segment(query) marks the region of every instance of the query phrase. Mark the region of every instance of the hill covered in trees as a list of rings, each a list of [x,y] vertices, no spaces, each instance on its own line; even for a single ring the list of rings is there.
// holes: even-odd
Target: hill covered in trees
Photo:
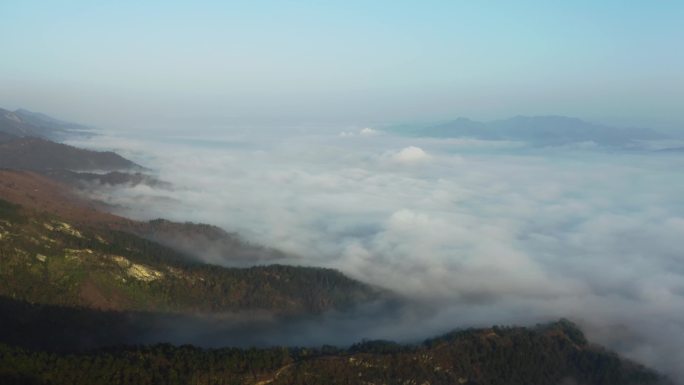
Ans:
[[[99,309],[191,313],[210,313],[246,310],[263,310],[284,314],[317,313],[331,309],[340,309],[379,298],[380,291],[349,278],[334,270],[317,268],[274,265],[245,268],[228,268],[199,263],[188,256],[156,243],[122,231],[103,231],[93,227],[77,227],[51,214],[31,212],[6,201],[0,201],[0,281],[0,295],[33,303],[89,307]]]
[[[598,385],[667,384],[667,380],[647,368],[625,360],[613,353],[588,343],[580,330],[566,320],[532,328],[499,327],[457,331],[414,345],[400,345],[385,341],[366,341],[344,349],[329,347],[316,348],[220,349],[202,349],[190,346],[174,346],[166,344],[142,347],[126,347],[102,349],[93,351],[61,354],[0,345],[0,381],[4,384],[67,384],[71,385],[88,384],[180,384],[309,384],[457,384],[482,385],[575,384]]]

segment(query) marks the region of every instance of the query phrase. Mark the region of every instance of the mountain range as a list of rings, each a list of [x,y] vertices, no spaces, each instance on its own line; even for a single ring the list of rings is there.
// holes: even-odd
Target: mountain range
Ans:
[[[0,111],[0,325],[0,384],[236,384],[488,384],[668,384],[666,377],[587,341],[580,329],[567,320],[531,327],[500,327],[460,330],[419,343],[401,345],[390,341],[364,341],[348,347],[206,348],[170,345],[192,331],[229,344],[238,341],[242,334],[264,331],[253,326],[264,318],[272,328],[285,327],[290,322],[325,322],[327,316],[353,317],[358,308],[376,307],[382,310],[404,306],[408,299],[326,268],[272,264],[291,257],[278,250],[244,241],[239,235],[208,224],[170,222],[164,219],[137,221],[114,214],[107,204],[89,198],[83,186],[95,184],[105,194],[112,184],[131,183],[132,178],[151,185],[156,180],[143,167],[112,152],[94,152],[54,141],[83,127],[22,110]],[[545,130],[528,122],[488,131],[489,138],[506,139],[505,132],[528,133],[532,138]],[[469,121],[426,131],[432,136],[480,132],[482,128]]]
[[[620,128],[588,122],[580,119],[561,116],[517,116],[512,118],[487,122],[476,121],[465,118],[461,118],[443,123],[435,124],[390,127],[390,131],[416,136],[444,138],[468,138],[484,140],[518,141],[537,146],[553,146],[583,143],[592,143],[605,146],[616,146],[621,147],[638,145],[639,141],[668,139],[668,136],[648,128]]]
[[[148,173],[143,167],[111,151],[94,151],[75,147],[59,142],[62,140],[78,138],[84,135],[96,135],[96,131],[88,127],[55,119],[46,115],[21,109],[11,112],[0,108],[0,167],[10,169],[31,170],[76,187],[86,187],[90,185],[129,185],[145,184],[157,187],[169,186]]]
[[[33,112],[23,109],[19,109],[11,111],[0,108],[0,133],[16,137],[35,137],[53,140],[62,140],[69,137],[85,135],[93,131],[91,128],[83,125],[67,122],[53,118],[44,114]],[[0,136],[1,141],[3,136]]]

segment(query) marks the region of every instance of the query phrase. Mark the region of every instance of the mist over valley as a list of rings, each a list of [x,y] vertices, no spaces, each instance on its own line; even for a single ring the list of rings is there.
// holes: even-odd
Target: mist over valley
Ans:
[[[328,385],[332,384],[479,385],[684,385],[684,108],[683,2],[519,2],[273,1],[114,2],[9,0],[0,2],[0,280],[0,385]]]
[[[684,158],[652,150],[652,143],[640,140],[640,148],[621,146],[632,139],[628,130],[617,145],[586,145],[587,137],[568,143],[540,146],[538,141],[486,140],[467,137],[443,138],[398,134],[382,129],[346,128],[326,133],[269,130],[242,131],[232,137],[206,133],[192,140],[121,134],[99,136],[70,143],[96,149],[113,149],[152,168],[159,179],[171,182],[173,189],[156,189],[143,185],[118,187],[93,196],[117,208],[120,214],[146,220],[159,217],[213,224],[239,234],[249,242],[282,251],[272,262],[335,268],[356,279],[385,288],[419,305],[414,311],[411,305],[392,317],[391,327],[381,315],[348,321],[354,331],[347,342],[335,331],[345,327],[334,321],[328,325],[332,338],[320,337],[320,343],[351,343],[360,337],[410,341],[457,327],[497,324],[529,324],[567,317],[579,322],[591,337],[639,361],[678,372],[679,346],[684,322],[679,311],[684,280],[678,278],[683,208],[679,200],[684,188],[679,174]],[[217,255],[211,262],[231,267],[236,261]]]

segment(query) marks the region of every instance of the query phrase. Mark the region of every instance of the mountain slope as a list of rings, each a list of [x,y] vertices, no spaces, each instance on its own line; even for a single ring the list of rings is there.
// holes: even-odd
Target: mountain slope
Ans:
[[[90,200],[76,192],[69,186],[32,171],[8,170],[0,169],[0,198],[39,213],[48,213],[76,225],[98,226],[103,229],[118,229],[128,224],[131,220],[105,212],[106,207],[102,204]]]
[[[89,130],[92,129],[86,126],[74,123],[63,121],[38,112],[34,112],[21,108],[14,111],[14,114],[22,120],[26,124],[30,124],[37,127],[41,127],[50,130],[75,131],[82,131]]]
[[[22,109],[11,111],[0,108],[0,133],[8,134],[17,137],[36,137],[53,140],[61,140],[68,137],[81,134],[89,129],[84,126],[66,122],[55,119],[43,114],[33,112]]]
[[[36,126],[26,122],[18,115],[14,112],[3,109],[0,109],[0,133],[11,135],[17,137],[33,136],[46,138],[51,137],[50,130]]]
[[[132,169],[141,169],[142,167],[128,160],[113,152],[101,152],[82,149],[67,145],[37,138],[22,138],[0,143],[0,168],[6,168],[41,171],[58,169],[75,170],[97,170],[108,171]]]
[[[7,133],[1,132],[0,133],[0,143],[2,143],[12,141],[18,139],[18,137]]]
[[[110,349],[74,354],[45,353],[0,345],[0,380],[4,384],[138,384],[323,384],[387,384],[556,385],[578,383],[588,385],[626,385],[667,384],[666,380],[653,371],[623,359],[613,353],[587,343],[581,331],[566,320],[533,328],[503,328],[477,329],[454,332],[416,345],[400,345],[385,341],[369,341],[344,349],[329,347],[318,349],[303,348],[237,349],[232,348],[207,350],[187,346],[175,347],[171,345]]]
[[[37,171],[56,180],[62,181],[77,187],[90,187],[94,185],[112,185],[123,184],[134,185],[143,184],[159,187],[168,187],[169,184],[158,180],[152,176],[140,173],[143,168],[113,152],[101,152],[82,149],[55,142],[75,136],[79,136],[90,131],[88,127],[55,119],[46,115],[21,109],[14,112],[0,109],[0,168]],[[106,172],[101,174],[96,174],[91,171]],[[134,173],[119,171],[135,171]]]
[[[177,223],[161,219],[149,221],[136,221],[109,213],[106,205],[86,199],[83,195],[77,193],[69,186],[54,180],[62,177],[54,177],[52,172],[45,173],[54,178],[48,178],[35,172],[0,169],[0,198],[40,213],[50,213],[76,226],[94,227],[102,231],[114,230],[130,233],[158,243],[192,257],[196,260],[220,265],[235,266],[248,266],[264,263],[273,263],[288,257],[284,252],[247,242],[237,234],[227,232],[215,226],[195,223]]]
[[[137,222],[141,225],[132,224],[128,227],[127,231],[192,256],[204,262],[222,265],[239,266],[247,266],[262,263],[273,263],[288,257],[286,253],[275,249],[249,243],[235,233],[229,233],[218,227],[205,224],[191,223],[177,223],[162,219],[158,219],[147,222]]]
[[[331,309],[342,309],[379,298],[380,292],[330,269],[271,265],[248,268],[225,268],[197,263],[186,255],[128,233],[117,231],[104,231],[91,227],[76,227],[55,216],[32,212],[5,201],[0,201],[0,283],[0,295],[35,303],[80,306],[103,309],[190,313],[207,313],[261,310],[283,314],[297,314],[316,313]]]

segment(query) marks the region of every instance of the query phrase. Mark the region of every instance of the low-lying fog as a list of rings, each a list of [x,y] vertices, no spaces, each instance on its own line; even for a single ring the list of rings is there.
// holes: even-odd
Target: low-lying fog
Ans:
[[[684,154],[602,148],[588,143],[558,147],[529,147],[522,143],[451,139],[426,139],[398,136],[372,129],[348,128],[315,133],[298,130],[180,137],[115,134],[99,136],[74,145],[112,149],[158,172],[160,178],[174,183],[172,191],[142,186],[119,188],[98,197],[122,206],[124,214],[141,219],[162,218],[210,223],[238,233],[256,243],[271,246],[297,256],[287,263],[334,267],[359,280],[391,289],[422,305],[393,310],[390,317],[371,316],[382,312],[368,311],[362,317],[332,316],[329,323],[309,322],[302,331],[287,329],[279,338],[272,333],[275,343],[352,343],[362,337],[407,340],[423,338],[459,327],[501,324],[529,324],[566,317],[582,325],[590,338],[637,360],[668,372],[673,378],[684,377],[684,294]],[[232,264],[228,255],[222,264]]]

